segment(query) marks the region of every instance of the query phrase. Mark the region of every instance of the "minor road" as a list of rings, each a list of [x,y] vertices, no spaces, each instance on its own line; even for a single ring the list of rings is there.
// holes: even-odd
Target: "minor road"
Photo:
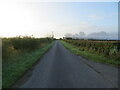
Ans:
[[[75,55],[70,52],[62,45],[60,41],[56,41],[52,48],[46,53],[40,61],[34,68],[32,74],[26,82],[19,87],[22,88],[112,88],[114,87],[109,80],[106,79],[92,68],[91,68],[86,64],[79,58]]]

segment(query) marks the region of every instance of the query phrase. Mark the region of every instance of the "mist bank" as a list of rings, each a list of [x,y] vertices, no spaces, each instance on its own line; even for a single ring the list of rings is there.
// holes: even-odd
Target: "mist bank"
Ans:
[[[77,33],[75,34],[67,33],[65,34],[65,38],[79,39],[97,39],[110,40],[120,40],[120,38],[118,38],[118,33],[117,32],[109,33],[102,31],[100,32],[95,32],[88,34],[88,35],[83,32],[79,32],[77,35]]]

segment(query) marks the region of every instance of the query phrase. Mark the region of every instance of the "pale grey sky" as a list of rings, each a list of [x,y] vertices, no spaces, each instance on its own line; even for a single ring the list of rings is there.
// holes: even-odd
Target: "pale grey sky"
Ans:
[[[54,32],[54,36],[57,37],[62,37],[67,33],[71,33],[73,34],[81,32],[85,32],[85,34],[89,34],[89,33],[105,31],[106,32],[114,33],[118,32],[118,28],[117,30],[118,24],[118,3],[116,2],[45,2],[47,3],[39,2],[39,0],[35,0],[34,2],[33,0],[27,1],[29,0],[22,1],[16,0],[18,1],[12,0],[13,1],[2,0],[0,4],[0,36],[6,37],[10,37],[18,35],[33,35],[36,37],[43,37],[52,33],[52,31]],[[108,1],[113,1],[111,0],[105,0]],[[72,0],[68,0],[70,1]]]

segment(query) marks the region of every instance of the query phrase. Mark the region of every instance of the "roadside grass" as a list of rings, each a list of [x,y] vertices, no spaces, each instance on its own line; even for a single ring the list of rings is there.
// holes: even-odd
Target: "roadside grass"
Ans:
[[[2,75],[2,82],[3,80],[2,85],[3,88],[8,88],[12,86],[19,78],[23,76],[25,72],[33,66],[36,62],[40,60],[43,55],[48,51],[53,44],[54,42],[48,44],[47,42],[44,46],[44,47],[38,49],[32,52],[23,52],[22,54],[15,58],[12,59],[14,60],[10,60],[13,62],[10,62],[5,65],[4,64]]]
[[[64,46],[73,53],[77,55],[79,55],[89,60],[92,60],[93,61],[102,63],[111,65],[117,67],[119,64],[120,66],[120,62],[115,60],[116,59],[107,58],[102,55],[98,55],[94,53],[91,53],[87,51],[83,51],[79,48],[75,46],[64,41],[61,41]]]

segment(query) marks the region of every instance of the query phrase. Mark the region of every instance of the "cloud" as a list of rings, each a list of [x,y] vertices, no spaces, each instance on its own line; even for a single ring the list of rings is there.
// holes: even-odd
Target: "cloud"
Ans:
[[[81,38],[82,39],[86,37],[85,33],[83,32],[79,32],[79,34],[75,34],[71,37],[76,38]]]
[[[103,17],[99,15],[93,14],[89,15],[88,14],[88,18],[93,19],[102,19]]]
[[[106,34],[108,39],[111,38],[115,38],[113,39],[117,38],[117,35],[115,33],[118,33],[118,29],[117,26],[108,26],[100,25],[96,25],[86,22],[80,22],[80,24],[78,25],[64,25],[66,24],[56,25],[55,31],[56,30],[55,32],[58,33],[57,30],[60,31],[58,35],[62,36],[66,34],[64,33],[68,33],[72,34],[72,37],[77,38],[87,38],[87,36],[91,37],[95,37],[95,34],[97,38],[99,35],[99,38],[103,38],[104,37],[105,39],[106,35],[105,37]],[[111,33],[113,34],[114,33],[114,35],[111,35]],[[108,34],[109,32],[110,34],[110,35]],[[100,36],[101,35],[103,36]]]
[[[78,34],[73,34],[75,35],[70,34],[70,33],[65,35],[65,37],[71,37],[75,39],[99,39],[112,40],[118,40],[118,33],[113,32],[115,33],[109,33],[102,31],[100,32],[94,32],[87,35],[83,32],[81,32]]]
[[[70,33],[66,33],[65,36],[66,37],[72,37],[74,36]]]
[[[107,37],[107,33],[102,31],[103,32],[97,32],[96,34],[96,32],[88,34],[87,38],[96,39],[106,39]]]
[[[48,33],[52,33],[50,32],[54,31],[55,37],[63,37],[65,33],[72,33],[74,36],[74,34],[79,32],[83,32],[87,34],[89,33],[96,32],[104,31],[106,32],[117,31],[117,27],[111,26],[99,26],[95,24],[90,24],[93,22],[80,22],[75,25],[72,25],[75,23],[69,23],[69,21],[65,19],[66,23],[62,22],[55,22],[51,17],[51,8],[50,11],[48,7],[45,8],[45,6],[39,3],[26,3],[24,2],[20,3],[14,2],[8,1],[10,2],[5,2],[5,0],[1,0],[4,2],[0,3],[0,13],[1,11],[0,18],[0,36],[10,36],[23,35],[27,34],[31,35],[31,34],[36,36],[39,37],[46,35]],[[95,18],[99,18],[99,15],[92,14],[87,17]],[[76,34],[75,37],[83,37],[86,35],[82,35],[83,33],[79,34]],[[62,18],[61,21],[63,20]]]
[[[88,34],[87,38],[96,39],[105,39],[112,40],[110,39],[117,40],[118,40],[118,33],[107,33],[103,31],[101,32],[97,32],[96,34],[96,32],[89,34]]]

